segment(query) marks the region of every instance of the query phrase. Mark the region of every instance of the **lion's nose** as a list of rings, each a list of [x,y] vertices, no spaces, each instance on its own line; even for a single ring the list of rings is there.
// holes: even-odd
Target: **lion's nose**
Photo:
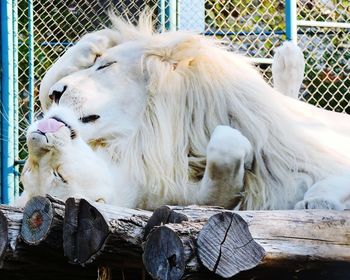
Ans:
[[[49,98],[54,101],[54,102],[58,104],[60,99],[65,91],[67,90],[67,85],[59,84],[55,84],[50,90]]]

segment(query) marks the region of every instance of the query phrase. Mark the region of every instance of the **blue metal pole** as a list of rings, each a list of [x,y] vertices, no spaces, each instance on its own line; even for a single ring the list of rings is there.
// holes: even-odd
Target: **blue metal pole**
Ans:
[[[166,0],[159,0],[158,3],[158,21],[160,25],[160,30],[163,31],[165,30],[165,10]]]
[[[29,71],[28,75],[29,83],[28,87],[29,99],[29,113],[28,117],[29,119],[29,123],[32,123],[34,119],[34,32],[33,11],[33,2],[34,1],[30,0],[28,2],[28,34],[29,38],[28,47],[29,56],[28,57]]]
[[[168,30],[176,30],[177,26],[177,0],[165,0],[166,5],[165,10],[165,28]]]
[[[14,197],[14,181],[15,171],[14,164],[15,160],[14,135],[14,74],[14,67],[13,63],[14,59],[13,54],[13,5],[12,0],[0,0],[1,26],[1,57],[2,55],[1,66],[2,70],[1,83],[2,87],[1,92],[1,109],[2,113],[1,116],[2,120],[1,125],[1,152],[2,150],[1,159],[1,197],[2,203],[9,203],[13,201]]]
[[[19,153],[18,150],[18,141],[19,137],[18,128],[19,124],[18,117],[18,91],[19,93],[18,86],[18,27],[18,5],[17,0],[12,0],[12,10],[13,40],[13,115],[13,138],[14,160],[14,176],[13,191],[10,195],[10,202],[19,195],[19,166],[15,163]]]
[[[296,0],[286,0],[285,10],[286,24],[286,36],[287,40],[291,41],[297,44],[297,5]]]

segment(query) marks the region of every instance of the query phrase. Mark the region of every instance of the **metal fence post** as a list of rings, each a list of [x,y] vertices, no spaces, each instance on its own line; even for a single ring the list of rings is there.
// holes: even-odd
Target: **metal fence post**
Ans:
[[[12,28],[13,34],[13,66],[13,134],[14,164],[14,184],[11,190],[10,198],[10,202],[19,195],[19,167],[17,163],[18,153],[19,153],[18,148],[19,134],[18,129],[19,125],[18,102],[19,83],[18,76],[18,45],[18,4],[17,0],[12,0],[12,24],[13,30]]]
[[[161,28],[159,28],[163,31],[166,30],[176,30],[177,26],[177,0],[159,0],[158,3],[158,20],[160,24]]]
[[[163,31],[165,30],[165,2],[167,1],[163,0],[158,0],[158,21],[160,25],[160,30]]]
[[[34,77],[34,28],[33,7],[33,0],[28,0],[28,34],[29,38],[28,43],[28,72],[29,70],[28,77],[28,83],[29,105],[29,113],[28,117],[29,123],[32,123],[34,119],[34,82],[35,84]]]
[[[291,41],[296,44],[297,44],[297,5],[296,0],[286,0],[285,8],[286,28],[286,36],[287,40]]]
[[[165,28],[168,30],[176,30],[177,28],[177,0],[166,0],[165,19],[166,17],[165,24]]]
[[[15,61],[17,55],[14,55],[14,46],[16,38],[14,35],[14,27],[17,22],[14,22],[14,8],[17,7],[16,0],[4,0],[0,2],[1,24],[1,66],[2,70],[1,81],[1,147],[1,201],[4,203],[12,203],[16,192],[15,179],[16,171],[15,166],[16,138],[15,128],[17,124],[15,115],[17,106],[17,96],[15,82],[17,81],[16,74],[17,61]]]

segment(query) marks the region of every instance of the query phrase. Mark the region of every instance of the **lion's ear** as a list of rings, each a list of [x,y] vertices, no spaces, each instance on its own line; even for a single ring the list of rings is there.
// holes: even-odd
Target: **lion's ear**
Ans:
[[[178,62],[173,62],[172,68],[174,71],[179,69],[186,68],[193,65],[194,63],[194,59],[193,57],[189,57],[191,58],[184,59]]]
[[[175,36],[175,41],[171,36],[172,33],[170,33],[165,36],[164,35],[156,40],[154,45],[149,47],[146,52],[147,57],[152,57],[158,58],[159,62],[164,64],[170,70],[177,70],[186,68],[193,65],[196,59],[202,38],[196,35],[188,34],[181,34],[184,36]]]
[[[143,60],[143,68],[146,80],[148,84],[149,90],[152,94],[167,91],[165,90],[170,84],[173,88],[184,84],[182,80],[189,76],[189,72],[192,72],[198,58],[200,45],[201,38],[199,36],[188,34],[186,36],[182,36],[182,40],[178,39],[174,41],[170,33],[162,37],[158,40],[156,40],[146,49]]]

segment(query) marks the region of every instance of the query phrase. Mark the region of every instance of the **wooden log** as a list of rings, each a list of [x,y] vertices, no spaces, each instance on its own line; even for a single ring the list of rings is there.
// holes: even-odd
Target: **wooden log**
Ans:
[[[19,241],[19,235],[23,214],[22,209],[4,205],[0,205],[0,221],[1,219],[0,228],[0,233],[1,231],[0,238],[0,261],[2,265],[6,257],[15,253],[16,248]],[[1,269],[1,264],[0,267]]]
[[[114,266],[127,268],[129,267],[142,268],[142,244],[144,233],[144,228],[148,220],[152,213],[148,211],[130,209],[92,202],[90,202],[84,199],[78,200],[71,198],[66,201],[64,225],[64,253],[70,262],[75,264],[86,265],[93,262],[96,264],[106,264]]]
[[[198,256],[204,266],[216,274],[226,278],[231,277],[243,271],[256,267],[261,261],[265,255],[265,251],[252,237],[247,224],[238,214],[229,212],[212,215],[199,233],[197,243]]]
[[[242,271],[250,269],[258,265],[264,256],[264,249],[254,241],[249,232],[247,223],[237,214],[228,212],[214,214],[207,222],[200,222],[184,223],[180,225],[170,224],[156,228],[149,236],[146,243],[143,258],[146,269],[154,279],[180,279],[194,272],[204,271],[200,264],[199,259],[204,266],[212,272],[226,278],[231,277]]]
[[[3,260],[6,250],[8,246],[8,225],[6,216],[1,212],[0,213],[0,261]]]
[[[207,279],[213,277],[203,270],[202,264],[212,271],[224,277],[231,277],[239,271],[256,266],[265,251],[266,255],[260,264],[254,269],[239,274],[240,279],[247,278],[266,279],[268,271],[271,274],[267,277],[273,277],[273,272],[283,273],[287,276],[303,275],[307,278],[311,275],[319,277],[324,276],[334,278],[335,274],[340,280],[350,276],[350,241],[348,237],[350,230],[350,211],[327,211],[323,210],[291,211],[240,211],[235,213],[244,219],[232,220],[227,219],[226,214],[234,212],[221,209],[194,207],[168,207],[173,211],[178,212],[188,217],[189,222],[184,222],[180,225],[169,224],[155,229],[149,236],[145,246],[144,261],[146,269],[155,278],[179,279],[173,271],[182,267],[182,259],[184,259],[185,267],[182,277],[193,279]],[[229,235],[229,231],[224,231],[222,225],[234,221],[239,225],[245,226],[243,220],[248,224],[253,239],[247,234],[235,234]],[[162,244],[162,230],[170,240],[179,239],[180,248],[170,250]],[[222,223],[215,222],[211,223],[210,219],[216,218],[220,221],[220,212],[225,214],[222,219]],[[225,241],[220,245],[225,245],[228,237],[233,238],[228,246],[217,246],[220,240]],[[151,252],[157,246],[158,260]],[[257,243],[250,247],[252,243],[254,238]],[[233,227],[242,231],[241,226]],[[238,246],[240,241],[244,247]],[[184,252],[183,256],[176,252]],[[148,261],[147,254],[151,256]],[[227,259],[222,264],[222,259]],[[210,230],[208,235],[206,228]],[[227,254],[223,255],[225,249]],[[258,243],[263,249],[259,248]]]
[[[180,223],[189,220],[187,216],[179,212],[174,211],[171,207],[167,206],[164,206],[157,208],[153,213],[149,220],[147,222],[144,232],[144,238],[143,238],[145,241],[148,235],[155,227],[170,223]]]
[[[171,280],[176,279],[181,279],[185,271],[185,259],[189,257],[185,255],[183,242],[184,243],[188,240],[183,240],[171,229],[165,226],[157,227],[148,237],[143,256],[143,262],[146,269],[153,279],[167,279]]]
[[[16,208],[4,205],[0,205],[0,249],[0,274],[2,280],[11,279],[21,280],[22,279],[51,279],[55,280],[72,279],[96,279],[97,275],[96,267],[83,268],[68,264],[66,259],[63,257],[63,253],[47,245],[47,242],[41,242],[36,246],[31,246],[26,243],[20,238],[20,234],[23,215],[23,209]]]
[[[312,255],[315,260],[324,261],[341,261],[350,262],[350,241],[348,237],[350,230],[350,211],[318,210],[303,210],[259,211],[231,211],[220,209],[190,206],[192,207],[171,207],[172,211],[178,212],[187,216],[190,222],[207,221],[213,214],[231,212],[240,215],[247,223],[252,236],[258,243],[262,245],[267,253],[264,261],[270,260],[272,262],[280,263],[282,257],[292,262],[308,260]]]
[[[170,207],[156,211],[153,216],[147,211],[126,209],[82,200],[72,200],[70,205],[67,201],[66,218],[72,213],[71,217],[65,221],[64,229],[65,235],[65,253],[72,262],[84,265],[92,262],[109,266],[140,267],[140,257],[144,249],[143,260],[147,270],[155,279],[206,279],[215,277],[214,273],[226,277],[231,277],[238,273],[239,277],[257,277],[271,271],[287,272],[292,275],[314,269],[323,274],[325,268],[341,267],[343,275],[350,275],[350,246],[348,236],[350,229],[350,212],[327,211],[323,210],[291,211],[239,211],[235,212],[213,207]],[[180,224],[168,224],[152,228],[151,224],[160,225],[169,220],[170,215],[178,214],[182,221]],[[145,243],[143,244],[145,228],[150,232]],[[247,272],[239,272],[247,269]],[[336,237],[333,231],[337,232]]]
[[[46,242],[48,246],[60,250],[63,254],[63,234],[64,202],[50,196],[45,197],[37,196],[29,201],[26,205],[23,212],[23,218],[20,235],[23,241],[31,245],[38,245],[42,242]]]

